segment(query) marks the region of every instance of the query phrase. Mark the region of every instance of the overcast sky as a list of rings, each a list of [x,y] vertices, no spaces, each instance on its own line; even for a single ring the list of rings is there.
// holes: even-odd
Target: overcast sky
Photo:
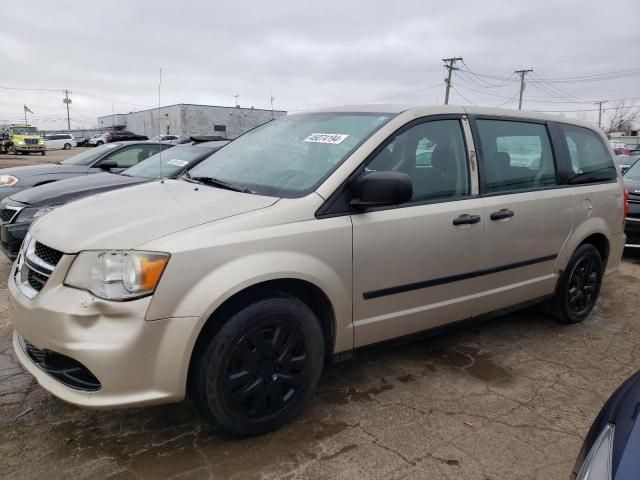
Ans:
[[[176,2],[111,0],[107,2],[33,0],[0,10],[0,87],[51,89],[60,91],[0,90],[0,121],[23,119],[23,103],[33,109],[32,122],[42,128],[64,128],[67,120],[61,89],[72,90],[72,127],[95,125],[97,115],[126,112],[158,105],[158,70],[162,68],[162,104],[191,103],[232,106],[238,93],[240,105],[269,109],[271,93],[275,98],[274,108],[293,111],[339,104],[369,102],[434,104],[443,102],[445,70],[441,58],[463,56],[465,64],[458,67],[489,76],[479,77],[467,72],[455,72],[450,103],[517,107],[517,83],[511,72],[528,67],[535,70],[525,92],[525,109],[540,110],[587,110],[595,108],[590,100],[627,98],[629,104],[640,104],[640,7],[638,0],[596,1],[583,0],[523,1],[401,1],[327,0],[320,2],[290,1]],[[556,81],[560,78],[624,71],[604,81]],[[597,118],[595,112],[582,112],[589,119]]]

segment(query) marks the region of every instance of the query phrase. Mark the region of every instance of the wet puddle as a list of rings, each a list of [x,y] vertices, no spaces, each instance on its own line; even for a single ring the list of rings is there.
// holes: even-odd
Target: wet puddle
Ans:
[[[501,383],[511,381],[512,375],[509,370],[504,367],[493,362],[491,354],[482,352],[474,347],[462,345],[458,345],[454,347],[436,347],[431,350],[431,355],[436,359],[453,368],[460,369],[469,374],[479,379],[488,383]]]

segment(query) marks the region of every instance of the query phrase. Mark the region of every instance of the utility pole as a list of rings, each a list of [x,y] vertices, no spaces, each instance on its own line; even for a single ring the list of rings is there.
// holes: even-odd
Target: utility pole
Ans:
[[[69,99],[69,94],[72,93],[68,90],[64,90],[65,97],[62,102],[66,104],[67,116],[68,131],[70,131],[70,121],[69,106],[72,102],[70,98]]]
[[[520,88],[519,99],[518,110],[522,110],[523,92],[524,92],[525,82],[525,77],[527,73],[533,72],[533,69],[526,69],[524,70],[518,70],[514,72],[520,75]]]
[[[448,70],[448,75],[446,79],[445,78],[446,87],[444,104],[447,105],[449,101],[449,97],[450,89],[451,85],[452,71],[457,69],[454,65],[459,61],[463,61],[463,57],[454,57],[450,58],[446,58],[441,60],[445,63],[444,67]]]
[[[274,104],[275,96],[274,98],[272,92],[270,97],[271,111],[271,118],[274,119]]]
[[[608,101],[598,101],[593,103],[599,106],[598,121],[598,125],[601,129],[602,125],[601,123],[602,121],[602,109],[603,111],[602,105]]]
[[[235,107],[238,108],[239,108],[239,105],[238,100],[239,96],[237,93],[235,96],[234,94],[235,102]]]

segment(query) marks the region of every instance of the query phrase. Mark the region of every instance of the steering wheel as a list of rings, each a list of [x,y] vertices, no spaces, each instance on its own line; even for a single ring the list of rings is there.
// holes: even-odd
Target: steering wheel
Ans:
[[[276,185],[279,187],[286,187],[296,178],[301,175],[306,175],[307,172],[301,169],[295,168],[296,169],[291,169],[284,172],[278,181]]]

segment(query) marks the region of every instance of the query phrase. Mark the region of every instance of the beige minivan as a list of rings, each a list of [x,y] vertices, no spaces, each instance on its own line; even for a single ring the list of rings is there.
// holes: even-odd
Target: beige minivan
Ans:
[[[35,221],[11,272],[9,283],[16,355],[42,386],[63,400],[86,407],[117,407],[181,401],[188,394],[202,415],[225,432],[240,437],[274,430],[292,419],[312,396],[325,362],[349,358],[363,347],[411,338],[439,327],[544,302],[559,322],[581,322],[594,307],[604,275],[618,268],[625,239],[623,231],[625,200],[622,182],[605,135],[590,124],[538,114],[483,108],[369,105],[342,107],[278,118],[239,137],[176,180],[165,180],[102,194],[65,205]]]

